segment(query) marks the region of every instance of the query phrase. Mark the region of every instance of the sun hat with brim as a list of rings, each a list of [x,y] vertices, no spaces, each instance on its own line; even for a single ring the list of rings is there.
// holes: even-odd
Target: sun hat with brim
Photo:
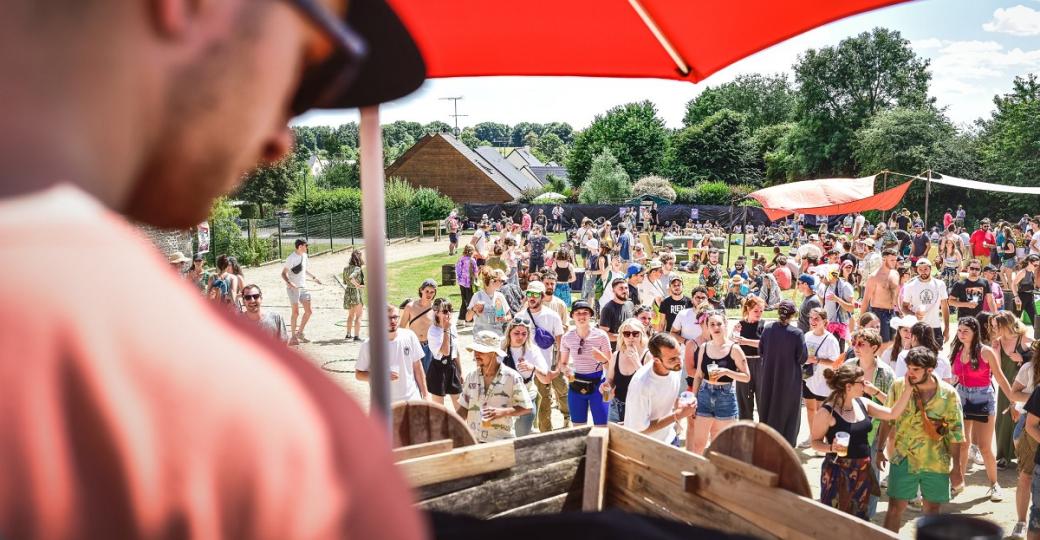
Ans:
[[[474,337],[472,343],[466,346],[466,350],[472,352],[478,352],[487,353],[494,352],[501,356],[506,355],[502,349],[502,339],[497,333],[490,331],[480,331]]]
[[[292,0],[292,4],[329,36],[337,50],[322,65],[310,70],[301,81],[300,90],[292,106],[294,112],[298,114],[310,109],[343,109],[375,105],[393,100],[410,94],[421,86],[426,77],[426,65],[418,47],[405,25],[390,6],[384,0],[354,0],[350,2],[345,19],[332,18],[332,13],[313,0]],[[359,67],[351,67],[348,50],[360,48],[365,53]],[[357,43],[343,27],[344,22],[364,43]]]
[[[738,273],[730,278],[730,284],[733,285],[742,285],[744,282],[743,278]]]
[[[902,317],[893,317],[890,322],[890,327],[895,330],[906,327],[908,328],[913,326],[919,322],[916,316],[912,314],[907,315]]]
[[[177,251],[172,253],[168,257],[168,262],[171,264],[181,264],[192,261],[187,257],[181,251]]]

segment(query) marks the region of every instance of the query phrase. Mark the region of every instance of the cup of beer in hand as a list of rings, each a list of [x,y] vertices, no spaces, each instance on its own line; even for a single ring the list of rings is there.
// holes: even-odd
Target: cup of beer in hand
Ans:
[[[613,397],[613,389],[608,383],[604,382],[600,388],[601,393],[603,402],[609,403]]]
[[[490,429],[492,426],[492,417],[493,413],[490,407],[485,406],[481,410],[481,415],[482,419],[481,426],[484,429]]]
[[[721,370],[717,364],[713,363],[707,366],[708,379],[712,383],[716,383],[721,374],[720,372]]]
[[[838,457],[846,457],[850,439],[850,434],[846,432],[836,432],[832,445],[833,450]]]

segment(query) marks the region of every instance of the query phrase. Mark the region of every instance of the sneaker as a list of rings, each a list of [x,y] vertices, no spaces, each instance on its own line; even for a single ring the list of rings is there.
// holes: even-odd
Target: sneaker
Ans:
[[[910,501],[909,502],[909,506],[916,510],[921,510],[923,507],[923,498],[919,495]]]
[[[363,340],[358,336],[354,336],[353,341],[356,342],[360,342]]]
[[[348,341],[352,339],[352,335],[349,333],[348,332],[345,336],[345,340],[349,340]]]
[[[808,439],[798,443],[797,448],[802,449],[806,449],[811,448],[811,440]]]
[[[1009,466],[1009,461],[1005,458],[1004,458],[997,460],[996,465],[999,471],[1000,470],[1006,470]]]
[[[976,445],[972,445],[969,450],[969,460],[975,464],[981,466],[985,464],[981,453]]]
[[[1004,495],[1001,487],[997,484],[993,484],[989,490],[987,491],[987,495],[991,502],[1000,502],[1004,500]]]
[[[1013,531],[1008,538],[1019,540],[1025,540],[1026,536],[1026,523],[1022,521],[1018,521],[1014,527]]]

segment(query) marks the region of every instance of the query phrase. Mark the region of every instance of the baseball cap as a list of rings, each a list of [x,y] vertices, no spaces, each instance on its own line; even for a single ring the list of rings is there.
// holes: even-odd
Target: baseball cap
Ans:
[[[669,280],[669,284],[676,282],[676,281],[681,282],[682,282],[682,278],[680,276],[676,275],[675,275]]]
[[[803,282],[811,288],[815,287],[816,282],[814,277],[809,274],[803,274],[799,276],[798,281]]]
[[[789,317],[797,312],[795,305],[791,300],[784,300],[779,303],[778,308],[778,315],[782,317]]]
[[[337,50],[320,65],[308,70],[301,79],[299,90],[293,100],[292,109],[297,114],[316,108],[339,109],[375,105],[408,95],[418,88],[426,77],[426,66],[418,47],[405,26],[385,0],[355,0],[350,2],[345,19],[337,20],[334,14],[310,1],[294,0],[291,5],[303,12],[304,16],[329,36]],[[361,56],[360,65],[353,64],[355,56]]]
[[[932,262],[926,257],[922,257],[917,260],[916,265],[917,266],[932,266]]]
[[[599,241],[595,239],[591,239],[586,242],[586,246],[588,250],[593,251],[598,251],[600,247],[599,242]]]
[[[640,274],[644,272],[644,268],[641,264],[635,263],[629,266],[626,274],[626,278],[630,278],[636,275]]]
[[[544,284],[540,281],[530,281],[526,289],[527,292],[534,292],[542,294],[546,294],[546,288]]]
[[[648,264],[647,270],[651,270],[664,268],[662,262],[658,259],[652,259]]]

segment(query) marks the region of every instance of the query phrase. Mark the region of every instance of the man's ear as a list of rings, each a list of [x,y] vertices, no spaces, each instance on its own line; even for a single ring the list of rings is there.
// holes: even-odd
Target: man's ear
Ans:
[[[204,0],[149,0],[150,10],[154,27],[162,35],[168,37],[176,37],[184,34],[187,30],[193,17],[199,10]]]

